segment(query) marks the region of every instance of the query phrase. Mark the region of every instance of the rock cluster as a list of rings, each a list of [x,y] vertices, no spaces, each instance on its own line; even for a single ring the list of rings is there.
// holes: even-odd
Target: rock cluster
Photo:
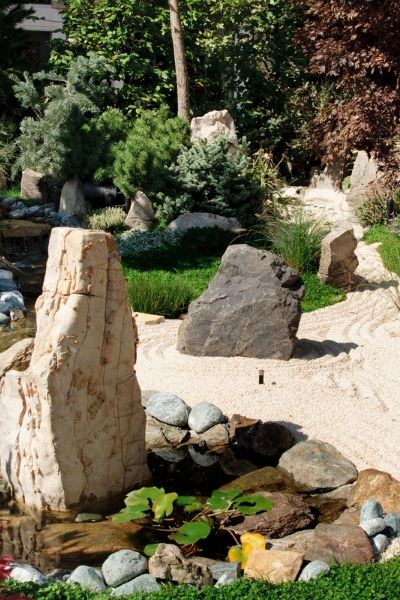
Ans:
[[[53,202],[28,206],[26,204],[11,197],[0,197],[0,210],[2,207],[2,216],[12,220],[19,220],[26,219],[30,220],[34,223],[47,223],[52,226],[65,226],[80,227],[81,225],[80,221],[74,217],[58,213],[54,210],[54,206]]]

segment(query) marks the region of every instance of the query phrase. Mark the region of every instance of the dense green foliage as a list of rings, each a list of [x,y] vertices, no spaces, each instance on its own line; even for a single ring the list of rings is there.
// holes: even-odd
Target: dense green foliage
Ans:
[[[114,168],[114,181],[126,196],[130,197],[139,189],[146,193],[152,199],[159,193],[166,192],[168,188],[168,167],[177,157],[182,145],[189,142],[189,128],[183,120],[172,116],[167,107],[163,107],[156,111],[145,111],[134,123],[127,137],[126,141],[121,143],[117,148]]]
[[[112,100],[112,93],[108,80],[112,69],[105,59],[91,54],[88,58],[80,57],[72,62],[65,78],[49,73],[41,72],[31,76],[25,73],[24,80],[16,80],[14,87],[15,94],[24,108],[29,109],[34,116],[25,117],[21,122],[18,143],[19,154],[17,166],[20,170],[30,168],[41,171],[55,181],[61,182],[74,177],[84,177],[90,175],[98,166],[102,147],[96,135],[96,129],[86,129],[85,126],[93,116],[101,113]],[[44,80],[50,82],[45,88],[41,85]]]
[[[259,139],[263,138],[268,145],[274,145],[287,138],[291,131],[291,117],[287,112],[286,100],[300,78],[301,62],[298,49],[290,42],[302,15],[295,6],[285,0],[181,0],[180,4],[190,80],[192,109],[195,116],[216,108],[229,108],[242,132],[252,133]],[[120,105],[131,114],[166,103],[176,112],[174,88],[175,78],[169,20],[168,5],[164,0],[118,0],[111,2],[104,0],[67,0],[64,21],[65,40],[56,40],[52,54],[52,65],[63,71],[74,57],[93,51],[104,56],[116,67],[115,79],[125,81],[120,96]]]
[[[396,558],[383,564],[333,566],[328,574],[308,582],[297,582],[274,585],[266,582],[242,579],[235,583],[217,588],[199,588],[181,585],[180,586],[166,585],[158,592],[153,592],[146,595],[146,600],[236,600],[240,598],[244,600],[368,600],[375,598],[381,600],[397,600],[400,596],[400,559]],[[6,581],[5,584],[8,589],[31,595],[35,600],[105,600],[109,595],[90,592],[75,585],[55,584],[39,587],[35,584]],[[143,600],[143,593],[129,595],[130,600]]]
[[[210,143],[199,141],[188,148],[184,148],[178,156],[176,164],[169,169],[170,175],[168,194],[160,194],[156,201],[156,214],[159,219],[168,223],[180,214],[188,212],[206,212],[215,213],[228,217],[236,217],[242,225],[254,224],[256,218],[256,214],[261,208],[262,188],[257,183],[250,170],[251,162],[244,147],[234,154],[229,153],[229,145],[226,138],[222,137]]]
[[[281,219],[271,221],[267,223],[266,234],[271,246],[272,251],[281,256],[287,264],[301,273],[315,271],[318,267],[321,248],[321,242],[323,238],[328,232],[328,226],[324,223],[306,215],[301,211],[297,211],[292,219],[285,220]]]
[[[400,237],[391,232],[389,228],[383,225],[375,225],[365,234],[364,239],[367,243],[380,243],[378,250],[385,266],[389,271],[400,276]]]
[[[8,74],[26,68],[26,55],[24,51],[24,46],[28,37],[26,32],[18,27],[23,20],[31,17],[33,12],[31,8],[19,1],[11,0],[0,0],[0,38],[1,42],[0,63],[0,109],[1,113],[11,113],[15,108],[12,98],[12,85]]]

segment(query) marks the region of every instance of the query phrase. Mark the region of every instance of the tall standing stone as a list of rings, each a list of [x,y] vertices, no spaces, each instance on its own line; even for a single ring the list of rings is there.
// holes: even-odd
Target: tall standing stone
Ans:
[[[328,284],[340,288],[347,288],[354,283],[354,274],[359,262],[355,252],[357,245],[357,240],[354,234],[353,225],[347,221],[343,222],[323,239],[321,243],[321,255],[318,274],[319,280],[324,284]]]
[[[54,228],[50,239],[49,256],[42,294],[37,301],[37,331],[30,365],[24,372],[10,371],[5,375],[0,395],[0,469],[2,477],[10,483],[17,501],[41,509],[64,510],[74,507],[85,508],[120,494],[143,482],[147,473],[144,442],[145,414],[141,406],[140,393],[134,369],[137,334],[127,297],[127,290],[115,244],[111,236],[103,232],[64,228]]]
[[[242,244],[230,246],[223,255],[219,270],[202,296],[190,305],[188,313],[179,330],[178,351],[197,356],[239,356],[263,358],[289,359],[293,352],[300,318],[300,301],[304,293],[304,287],[299,275],[274,254]]]
[[[212,142],[222,136],[227,138],[229,145],[229,151],[233,154],[239,149],[239,144],[236,132],[234,121],[228,111],[226,109],[211,111],[200,117],[196,117],[191,120],[190,129],[191,127],[191,142],[195,143],[200,141],[204,141],[208,143]]]
[[[22,198],[34,200],[43,203],[47,202],[48,198],[48,186],[45,175],[39,172],[29,169],[22,171],[20,190]]]

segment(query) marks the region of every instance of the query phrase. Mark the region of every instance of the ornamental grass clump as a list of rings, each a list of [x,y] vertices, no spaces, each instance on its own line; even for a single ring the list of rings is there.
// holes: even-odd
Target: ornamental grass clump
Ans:
[[[88,214],[85,219],[85,227],[94,230],[102,230],[113,234],[122,232],[126,215],[123,209],[119,207],[108,207],[94,211]]]
[[[329,227],[325,222],[313,218],[307,215],[302,211],[296,211],[293,218],[289,220],[278,219],[269,221],[267,225],[267,237],[270,242],[272,251],[279,255],[287,264],[296,270],[301,273],[308,272],[313,272],[317,269],[321,251],[321,241],[329,231]]]

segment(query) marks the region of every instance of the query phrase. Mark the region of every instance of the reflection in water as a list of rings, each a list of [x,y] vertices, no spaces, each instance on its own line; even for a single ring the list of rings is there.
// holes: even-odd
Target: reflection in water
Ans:
[[[142,534],[139,539],[140,527],[132,523],[122,524],[117,524],[108,519],[97,523],[73,523],[74,514],[68,513],[28,515],[12,515],[7,511],[0,511],[0,526],[1,530],[0,547],[0,555],[10,555],[19,560],[25,561],[36,566],[46,574],[55,568],[72,569],[79,564],[100,565],[110,553],[125,548],[141,550],[145,542]]]
[[[26,318],[13,322],[8,326],[0,328],[0,352],[3,352],[17,342],[25,338],[34,337],[36,332],[36,323],[34,307],[34,302],[30,303],[27,303],[27,313]]]

